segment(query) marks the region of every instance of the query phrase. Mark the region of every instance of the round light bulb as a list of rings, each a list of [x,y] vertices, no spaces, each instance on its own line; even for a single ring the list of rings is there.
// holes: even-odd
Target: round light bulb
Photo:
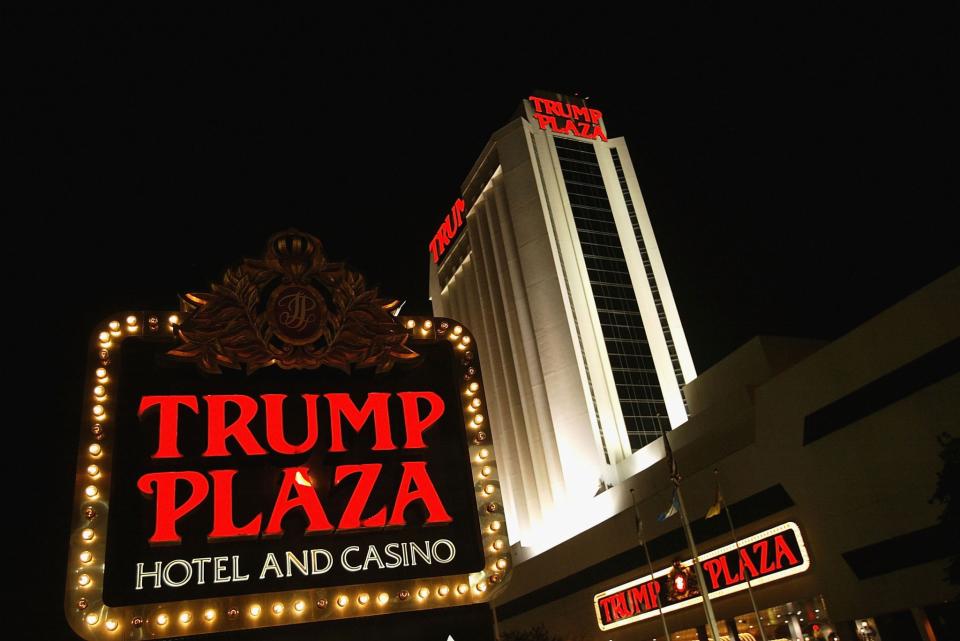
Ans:
[[[486,495],[490,495],[494,493],[496,489],[496,487],[492,484],[487,484],[484,488],[484,492]]]
[[[98,334],[99,341],[103,344],[109,344],[111,336],[109,332],[103,331]]]
[[[85,564],[87,564],[91,562],[93,558],[92,552],[88,550],[84,550],[80,555],[80,561]]]
[[[433,324],[431,320],[428,319],[424,321],[423,326],[424,328],[428,329],[432,328]]]
[[[293,607],[296,612],[303,612],[305,608],[305,602],[302,600],[298,600],[294,602]]]
[[[91,577],[87,574],[80,574],[78,578],[78,584],[82,587],[87,587],[91,582]]]
[[[420,599],[424,599],[428,597],[429,595],[429,589],[425,587],[421,587],[418,591],[418,596]]]
[[[283,613],[284,609],[283,603],[277,602],[275,603],[274,603],[272,607],[272,611],[275,615],[279,615]]]
[[[173,314],[169,316],[168,321],[171,325],[179,324],[180,320],[179,316],[175,314]]]
[[[98,443],[94,443],[89,446],[88,451],[91,455],[96,456],[100,455],[102,451],[101,447]]]
[[[493,521],[490,525],[491,530],[495,531],[499,531],[501,528],[501,522],[499,521]]]
[[[258,617],[261,613],[262,610],[260,604],[253,604],[249,609],[249,614],[253,617]]]
[[[81,535],[82,539],[86,541],[92,541],[95,535],[93,529],[89,528],[82,529]]]
[[[484,448],[480,450],[479,455],[480,459],[485,459],[489,457],[489,450],[485,448]]]
[[[462,337],[461,342],[465,345],[469,344],[471,341],[471,340],[470,336],[463,336],[463,339]]]
[[[106,629],[110,631],[115,631],[118,627],[118,623],[116,620],[112,619],[108,619],[105,624]]]
[[[190,622],[193,616],[187,611],[183,611],[179,616],[179,620],[182,624],[186,624]]]
[[[407,320],[405,324],[407,328],[413,329],[412,328],[416,326],[414,325],[416,324],[414,320],[410,319],[411,320]]]
[[[168,614],[162,613],[156,617],[156,623],[161,626],[163,626],[167,624],[169,620]]]
[[[452,331],[453,331],[454,334],[459,336],[463,331],[463,327],[459,325],[455,325]]]
[[[369,602],[370,598],[369,594],[365,593],[361,593],[358,597],[358,603],[361,605],[365,605]]]
[[[496,567],[501,570],[505,569],[507,566],[507,562],[506,560],[501,558],[502,559],[498,559],[496,563]]]
[[[114,321],[109,322],[108,326],[111,331],[116,331],[120,329],[120,324],[118,321],[114,320]]]
[[[99,618],[97,614],[93,613],[86,614],[85,620],[88,625],[94,625],[98,622]]]
[[[87,467],[87,471],[88,475],[92,477],[96,477],[100,475],[100,470],[98,466],[94,464],[92,464]]]
[[[463,583],[458,585],[457,590],[458,594],[463,594],[467,592],[468,588],[468,585]]]
[[[449,592],[449,587],[446,585],[442,585],[438,590],[438,594],[442,597],[448,596]]]
[[[495,550],[499,551],[503,549],[504,547],[504,543],[502,540],[498,539],[494,542],[493,546]]]
[[[216,616],[216,612],[213,608],[209,608],[204,611],[203,616],[205,620],[209,622],[214,620]]]
[[[471,401],[471,405],[475,408],[479,408],[481,404],[481,399],[479,398],[475,398]]]
[[[337,601],[338,606],[343,607],[347,605],[348,601],[348,597],[345,595],[342,595],[338,596]]]
[[[378,595],[377,600],[379,604],[383,605],[387,603],[389,599],[389,595],[384,592],[382,592]]]
[[[492,472],[492,468],[489,466],[484,466],[481,471],[482,476],[486,477],[490,476]]]
[[[104,397],[106,393],[106,388],[102,385],[98,385],[94,388],[93,392],[96,397],[100,398]]]
[[[136,326],[137,324],[137,317],[133,315],[129,315],[126,319],[126,324],[129,326]]]
[[[481,414],[476,414],[473,419],[473,422],[477,425],[478,425],[482,424],[484,420],[484,416]]]
[[[483,592],[486,590],[487,586],[486,582],[479,582],[476,586],[476,590],[479,592]]]
[[[99,493],[97,488],[93,485],[90,485],[85,488],[84,492],[87,497],[92,498],[96,497]]]
[[[95,370],[95,374],[98,379],[102,379],[106,378],[107,374],[107,370],[105,368],[101,367]]]

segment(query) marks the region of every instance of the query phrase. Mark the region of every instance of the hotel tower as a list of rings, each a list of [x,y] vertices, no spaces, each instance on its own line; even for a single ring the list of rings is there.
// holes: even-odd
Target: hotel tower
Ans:
[[[493,134],[462,184],[462,197],[455,202],[430,244],[430,292],[434,314],[463,322],[477,338],[497,448],[511,539],[535,555],[610,516],[602,507],[604,491],[662,458],[661,432],[678,426],[689,418],[683,388],[697,376],[625,139],[608,136],[602,112],[583,99],[539,92],[523,101],[516,117]],[[570,520],[571,510],[582,516]]]

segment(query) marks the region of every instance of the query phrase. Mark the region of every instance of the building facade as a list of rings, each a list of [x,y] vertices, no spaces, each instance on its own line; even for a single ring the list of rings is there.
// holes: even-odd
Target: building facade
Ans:
[[[594,495],[632,476],[651,462],[651,446],[664,432],[688,420],[685,386],[697,376],[625,140],[608,137],[601,112],[574,97],[540,94],[523,101],[518,117],[493,134],[462,186],[462,194],[431,244],[430,291],[435,315],[461,320],[482,341],[491,415],[504,439],[500,468],[512,541],[531,554],[546,549],[609,514],[596,513]],[[590,516],[573,524],[564,516],[574,508]]]
[[[742,547],[763,556],[754,536],[795,526],[806,552],[780,557],[771,549],[767,561],[754,557],[759,575],[752,587],[760,616],[755,616],[745,586],[719,591],[712,601],[724,640],[759,641],[762,626],[767,640],[822,641],[947,641],[960,638],[960,590],[946,581],[947,560],[958,553],[957,532],[939,520],[945,506],[932,501],[943,465],[944,435],[960,438],[960,269],[956,269],[833,342],[758,336],[706,371],[687,387],[691,419],[668,435],[682,475],[681,486],[708,583],[736,580],[739,569],[731,562],[715,573],[714,558],[735,540],[723,514],[705,519],[719,483]],[[690,556],[676,515],[659,522],[657,516],[670,504],[669,468],[663,459],[597,497],[614,516],[518,565],[496,608],[501,634],[544,625],[561,638],[603,641],[650,641],[664,638],[659,614],[628,588],[643,586],[652,566],[655,575]],[[701,606],[675,607],[664,592],[666,624],[674,641],[707,640]],[[636,496],[646,547],[640,545],[632,504]],[[623,600],[606,604],[613,594]]]

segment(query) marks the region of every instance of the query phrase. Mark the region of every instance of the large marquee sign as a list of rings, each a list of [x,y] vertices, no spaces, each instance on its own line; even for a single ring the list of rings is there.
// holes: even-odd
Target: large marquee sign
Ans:
[[[709,597],[713,599],[747,589],[747,578],[754,587],[807,571],[810,561],[797,523],[789,522],[703,554],[700,558]],[[657,603],[667,613],[701,603],[702,599],[691,573],[683,570],[692,566],[691,559],[610,589],[595,595],[594,604],[599,628],[605,631],[660,615]]]
[[[81,438],[66,588],[66,615],[75,631],[87,639],[163,638],[485,602],[503,586],[510,560],[497,471],[475,345],[467,329],[450,319],[393,317],[397,302],[380,299],[358,274],[325,259],[318,239],[294,230],[273,236],[262,260],[246,260],[206,293],[189,294],[180,311],[128,311],[109,318],[94,332]]]

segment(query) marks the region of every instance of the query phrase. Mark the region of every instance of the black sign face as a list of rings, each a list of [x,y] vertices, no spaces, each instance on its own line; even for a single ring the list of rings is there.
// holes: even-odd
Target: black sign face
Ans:
[[[174,344],[172,324],[159,322],[177,314],[136,313],[96,334],[90,399],[83,428],[66,606],[75,630],[86,638],[112,638],[121,628],[146,626],[156,638],[486,602],[502,585],[510,557],[494,457],[472,337],[460,324],[444,319],[398,319],[416,356],[387,370],[260,367],[251,372],[229,368],[215,374],[170,356]]]
[[[313,371],[264,368],[250,375],[232,370],[213,376],[201,374],[191,363],[172,362],[163,355],[169,345],[161,341],[127,340],[118,355],[115,448],[124,454],[113,461],[109,532],[123,534],[107,538],[103,600],[111,606],[366,583],[477,572],[485,568],[475,491],[453,364],[453,347],[448,341],[419,346],[419,362],[380,374],[365,370],[351,375],[329,368]],[[159,473],[175,476],[177,505],[188,505],[193,497],[204,496],[197,505],[175,521],[175,531],[182,541],[149,543],[157,525],[161,489],[140,480]],[[438,395],[444,413],[422,433],[423,447],[406,449],[404,406],[398,394],[428,391]],[[158,458],[160,403],[141,413],[143,399],[196,398],[197,413],[181,401],[177,410],[176,457]],[[374,410],[357,432],[342,415],[340,427],[333,426],[327,394],[336,394],[345,407],[386,406],[390,433],[378,449]],[[281,407],[284,442],[299,445],[309,440],[314,445],[302,453],[284,454],[272,450],[267,435],[266,397]],[[251,420],[222,439],[228,455],[204,455],[213,449],[208,432],[211,413],[225,409],[224,426],[235,424],[247,407],[256,408]],[[325,521],[320,532],[307,533],[309,512],[295,504],[278,520],[272,514],[291,499],[299,501],[299,489],[316,495]],[[393,514],[402,485],[405,464],[422,466],[426,473],[406,484],[414,492],[437,493],[426,501],[414,497],[397,516]],[[220,510],[239,532],[248,524],[260,525],[228,538],[213,538],[215,510]],[[284,469],[308,470],[296,485],[283,488]],[[385,525],[356,528],[380,514]],[[430,501],[437,515],[443,521],[428,525]],[[316,422],[315,438],[308,436],[308,419]],[[348,507],[359,515],[360,522],[349,523]],[[427,402],[420,400],[416,408],[426,414]],[[280,533],[269,532],[271,522],[279,526]],[[154,491],[147,496],[137,485]],[[205,478],[192,486],[192,478]]]

